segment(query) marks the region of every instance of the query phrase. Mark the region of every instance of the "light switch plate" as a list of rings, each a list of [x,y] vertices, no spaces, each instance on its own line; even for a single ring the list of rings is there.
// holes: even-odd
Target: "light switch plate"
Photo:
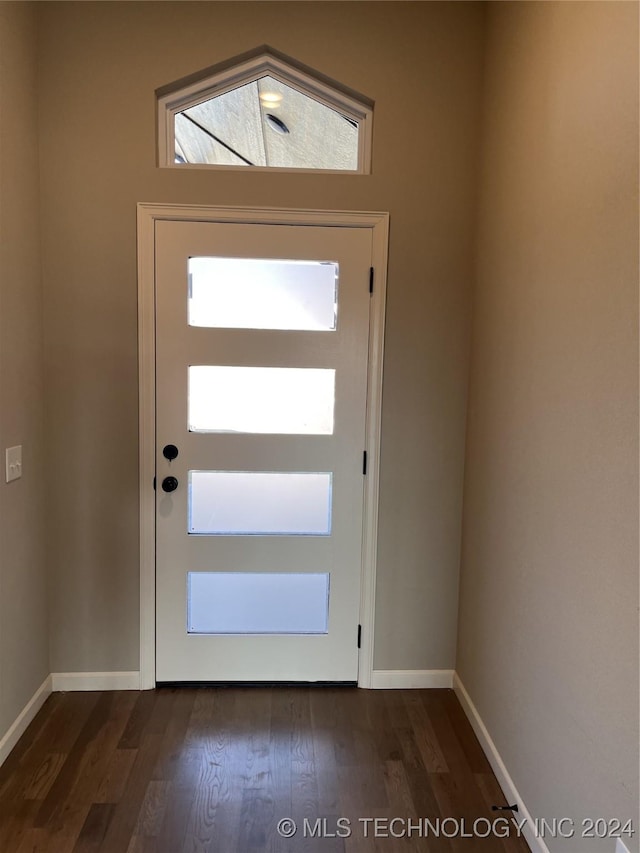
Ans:
[[[6,483],[10,482],[19,478],[22,476],[22,446],[20,445],[6,449]]]

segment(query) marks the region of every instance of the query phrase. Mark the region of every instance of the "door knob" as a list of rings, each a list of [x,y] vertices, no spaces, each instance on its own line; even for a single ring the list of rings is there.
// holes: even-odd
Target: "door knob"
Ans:
[[[163,449],[163,455],[167,460],[171,461],[178,457],[178,449],[175,445],[171,444],[167,444]]]
[[[172,492],[176,490],[178,486],[178,479],[173,476],[168,476],[163,479],[162,484],[162,488],[164,492]]]

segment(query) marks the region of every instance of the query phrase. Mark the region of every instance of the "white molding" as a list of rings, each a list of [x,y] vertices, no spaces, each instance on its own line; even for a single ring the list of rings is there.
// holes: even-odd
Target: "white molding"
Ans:
[[[52,691],[57,692],[96,691],[131,690],[139,690],[141,680],[139,671],[130,671],[126,672],[81,672],[51,673]]]
[[[517,816],[518,822],[526,820],[522,833],[533,853],[550,853],[545,841],[534,832],[535,822],[525,805],[490,735],[475,706],[457,673],[454,673],[453,688],[489,762],[504,794],[509,803],[517,803],[519,808]]]
[[[278,224],[293,225],[298,224],[376,229],[384,229],[384,234],[388,233],[389,213],[377,211],[346,211],[260,207],[214,206],[210,205],[170,204],[139,202],[137,206],[138,214],[138,225],[147,239],[145,246],[147,252],[154,243],[153,239],[155,222],[165,220],[174,221],[221,222],[255,224]],[[381,236],[378,230],[374,230],[376,238]]]
[[[373,250],[372,265],[374,269],[373,293],[371,299],[369,339],[367,403],[365,437],[367,456],[367,473],[364,484],[363,526],[360,618],[361,629],[358,678],[358,685],[366,689],[372,686],[374,646],[375,600],[377,565],[380,454],[381,448],[382,384],[383,379],[384,339],[388,256],[389,215],[383,215],[373,226]]]
[[[140,560],[140,689],[151,689],[155,687],[155,492],[153,488],[155,473],[155,230],[156,210],[155,206],[138,205],[137,214],[138,294],[138,351],[139,373],[139,498]]]
[[[152,487],[155,470],[155,223],[162,220],[241,223],[297,224],[371,229],[372,233],[372,261],[375,272],[374,289],[371,299],[366,427],[368,470],[364,485],[363,537],[360,610],[361,642],[358,686],[370,688],[372,680],[375,602],[382,383],[389,220],[389,214],[384,212],[330,211],[138,203],[137,208],[138,239],[139,426],[140,528],[140,690],[155,687],[155,494]]]
[[[16,744],[36,715],[52,691],[51,677],[49,674],[25,706],[8,730],[0,740],[0,765],[2,765]]]
[[[371,674],[371,682],[368,686],[374,689],[406,689],[451,688],[453,683],[454,670],[373,670]]]

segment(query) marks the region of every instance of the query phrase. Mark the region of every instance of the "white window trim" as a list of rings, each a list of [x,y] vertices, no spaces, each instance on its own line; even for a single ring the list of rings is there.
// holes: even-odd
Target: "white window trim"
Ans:
[[[371,297],[365,438],[367,454],[367,475],[364,479],[363,537],[360,612],[359,621],[362,626],[357,685],[364,688],[375,688],[373,666],[379,486],[383,360],[389,225],[389,213],[219,207],[138,203],[137,209],[138,285],[139,421],[140,615],[140,689],[153,689],[155,685],[155,557],[155,496],[154,485],[156,458],[155,436],[156,420],[155,375],[155,224],[161,220],[249,223],[322,225],[370,229],[372,234],[372,262],[375,273],[374,289]]]
[[[367,174],[371,173],[372,131],[373,107],[334,88],[274,56],[266,54],[247,60],[169,93],[158,96],[157,105],[158,127],[158,164],[161,168],[188,169],[192,168],[226,170],[257,171],[335,174]],[[251,82],[265,75],[273,77],[281,82],[294,88],[324,105],[345,115],[358,123],[358,164],[355,170],[300,169],[264,166],[221,165],[215,164],[175,164],[175,117],[177,113]]]

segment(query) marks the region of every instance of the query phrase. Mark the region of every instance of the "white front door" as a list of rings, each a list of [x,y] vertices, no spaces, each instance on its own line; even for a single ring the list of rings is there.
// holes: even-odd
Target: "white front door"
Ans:
[[[155,246],[156,284],[156,681],[357,681],[357,641],[362,553],[363,480],[372,245],[372,229],[329,226],[157,221]]]

